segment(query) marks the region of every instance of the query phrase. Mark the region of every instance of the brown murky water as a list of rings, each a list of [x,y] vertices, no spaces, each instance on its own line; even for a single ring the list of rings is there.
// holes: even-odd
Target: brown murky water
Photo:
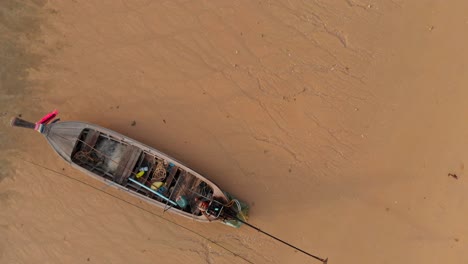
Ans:
[[[467,160],[468,127],[464,121],[467,112],[467,42],[468,21],[466,1],[372,1],[350,0],[333,2],[319,1],[24,1],[5,0],[0,2],[0,115],[2,127],[0,133],[0,263],[235,263],[314,263],[318,263],[248,228],[234,229],[222,225],[197,223],[166,213],[103,186],[71,168],[55,154],[38,134],[8,127],[10,117],[20,114],[33,122],[49,110],[60,109],[62,120],[83,120],[105,126],[159,149],[184,162],[251,205],[250,222],[305,250],[330,259],[330,263],[466,263],[468,258],[465,248],[468,235],[464,215],[468,208],[464,164]],[[65,173],[60,175],[26,161]]]

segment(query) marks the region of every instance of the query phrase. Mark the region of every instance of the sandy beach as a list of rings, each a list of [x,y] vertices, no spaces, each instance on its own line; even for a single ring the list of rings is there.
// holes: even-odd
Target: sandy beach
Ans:
[[[468,156],[468,126],[463,119],[468,112],[468,50],[468,2],[459,0],[449,1],[353,0],[331,1],[250,1],[48,0],[2,0],[0,9],[0,263],[321,263],[247,227],[235,229],[219,224],[204,224],[184,219],[114,190],[73,169],[55,153],[38,133],[10,127],[10,120],[14,115],[34,122],[53,109],[58,109],[62,120],[86,121],[117,131],[175,157],[250,205],[250,223],[302,249],[330,260],[328,264],[468,263],[468,229],[464,217],[468,209],[467,175],[464,171]]]

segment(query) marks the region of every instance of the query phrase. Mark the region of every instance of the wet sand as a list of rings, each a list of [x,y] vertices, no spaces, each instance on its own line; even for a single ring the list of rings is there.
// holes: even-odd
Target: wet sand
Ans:
[[[159,261],[174,263],[254,263],[319,263],[248,228],[234,229],[218,224],[200,224],[166,213],[104,186],[69,168],[36,132],[9,128],[10,117],[18,115],[33,122],[49,111],[59,109],[61,119],[86,121],[110,128],[156,148],[184,162],[251,206],[250,222],[305,250],[330,259],[328,263],[463,263],[468,261],[466,246],[468,231],[463,217],[468,208],[464,165],[468,158],[466,150],[468,130],[463,118],[467,112],[468,80],[466,76],[468,18],[465,14],[468,5],[465,1],[406,3],[402,1],[369,1],[349,0],[332,3],[316,1],[176,1],[160,2],[137,0],[113,1],[6,1],[0,2],[0,93],[0,148],[0,263],[152,263]],[[56,174],[39,166],[62,172]]]

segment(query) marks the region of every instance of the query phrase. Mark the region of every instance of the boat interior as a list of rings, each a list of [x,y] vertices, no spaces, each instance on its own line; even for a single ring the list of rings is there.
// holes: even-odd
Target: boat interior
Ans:
[[[81,133],[74,147],[71,157],[72,162],[93,173],[99,176],[115,182],[127,188],[132,191],[150,198],[166,205],[167,208],[174,207],[197,216],[202,215],[197,205],[199,199],[212,199],[213,193],[212,187],[183,168],[172,163],[156,155],[124,142],[112,136],[93,129],[86,128]]]

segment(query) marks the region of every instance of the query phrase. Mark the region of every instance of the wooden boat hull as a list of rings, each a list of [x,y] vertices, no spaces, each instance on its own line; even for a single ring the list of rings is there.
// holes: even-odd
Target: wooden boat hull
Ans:
[[[73,167],[102,182],[112,187],[126,192],[151,204],[187,218],[202,222],[209,222],[216,221],[226,223],[232,226],[238,227],[240,223],[236,222],[236,216],[240,213],[243,217],[247,211],[240,207],[240,203],[223,192],[217,185],[175,159],[153,148],[114,131],[89,123],[72,121],[39,125],[35,124],[35,129],[40,131],[46,138],[53,149]],[[153,190],[153,186],[146,180],[151,178],[150,172],[156,173],[157,168],[168,167],[168,163],[172,173],[163,169],[163,175],[166,175],[162,184],[168,187],[161,192]],[[12,125],[32,128],[32,124],[20,119],[12,120]],[[145,164],[151,165],[147,176],[138,178],[138,174],[145,175],[141,167]],[[199,209],[195,206],[202,200],[211,207],[207,210]],[[112,145],[112,151],[107,155],[102,146],[103,144]],[[99,161],[95,162],[91,156],[82,158],[83,153],[100,157]],[[235,200],[238,207],[232,206]],[[118,149],[124,149],[116,155]],[[200,193],[201,188],[203,188],[203,194]],[[88,145],[90,141],[93,145]]]

